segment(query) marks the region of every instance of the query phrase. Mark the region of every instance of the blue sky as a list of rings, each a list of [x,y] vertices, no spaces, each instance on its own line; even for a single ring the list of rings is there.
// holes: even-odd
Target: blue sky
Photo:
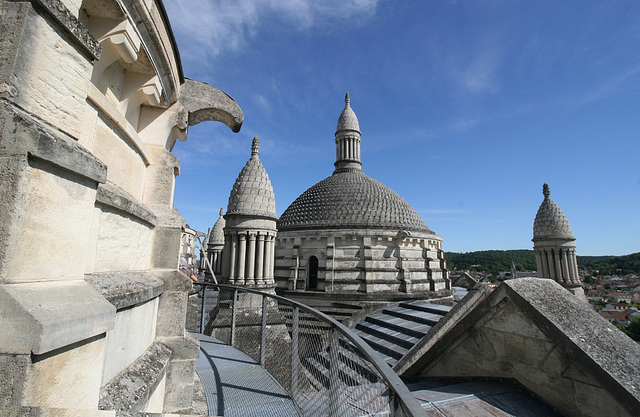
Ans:
[[[270,0],[250,1],[164,0],[182,57],[185,76],[212,84],[232,96],[242,108],[246,119],[238,135],[220,123],[206,122],[190,128],[188,141],[175,144],[174,153],[181,161],[181,173],[176,182],[175,205],[192,227],[204,231],[216,221],[220,207],[225,207],[235,178],[250,156],[251,138],[258,135],[261,145],[260,156],[274,186],[278,216],[303,191],[332,173],[335,156],[334,132],[347,90],[361,126],[363,171],[393,189],[416,209],[431,229],[444,238],[444,251],[463,252],[479,250],[532,248],[532,224],[542,199],[542,183],[549,183],[552,198],[561,207],[571,223],[579,255],[629,254],[640,250],[640,1],[500,1]]]

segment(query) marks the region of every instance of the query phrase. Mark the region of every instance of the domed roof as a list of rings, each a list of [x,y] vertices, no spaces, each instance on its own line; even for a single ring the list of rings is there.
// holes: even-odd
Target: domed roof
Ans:
[[[278,231],[334,228],[347,229],[361,228],[418,231],[433,233],[427,226],[415,210],[403,199],[388,187],[366,175],[359,170],[338,172],[312,186],[301,195],[287,208],[278,221],[277,225]]]
[[[533,240],[556,239],[560,239],[575,240],[569,223],[563,212],[558,206],[550,197],[550,193],[548,185],[544,183],[543,190],[544,199],[538,210],[534,221],[533,234]]]
[[[347,91],[345,98],[345,106],[342,112],[339,117],[336,130],[336,134],[342,131],[348,130],[360,132],[359,123],[357,117],[354,112],[350,106],[350,97]]]
[[[220,210],[220,216],[217,220],[214,226],[209,235],[208,240],[208,244],[224,244],[224,232],[225,220],[223,217],[224,212],[222,208]]]
[[[258,156],[259,150],[258,138],[254,137],[252,145],[252,156],[240,172],[235,182],[229,198],[227,211],[227,215],[232,215],[236,214],[245,215],[255,215],[276,218],[275,198],[272,185],[266,172]]]

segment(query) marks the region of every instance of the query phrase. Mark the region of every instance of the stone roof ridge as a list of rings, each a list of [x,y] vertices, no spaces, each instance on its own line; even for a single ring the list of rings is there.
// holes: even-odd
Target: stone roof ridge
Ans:
[[[350,97],[348,91],[345,96],[345,106],[340,115],[337,123],[336,134],[337,136],[340,132],[347,131],[354,131],[360,133],[360,129],[358,119],[355,113],[350,105]]]
[[[553,280],[533,278],[521,278],[504,282],[509,289],[521,299],[517,303],[543,317],[547,323],[538,322],[548,329],[549,323],[558,330],[552,332],[563,337],[566,341],[556,341],[561,346],[566,346],[569,341],[584,355],[593,361],[593,365],[583,364],[588,368],[597,367],[596,371],[605,373],[623,387],[626,392],[635,398],[636,405],[640,405],[640,346],[625,334],[603,318],[588,304],[581,301],[563,288]]]
[[[208,243],[213,244],[224,244],[224,229],[226,222],[223,216],[224,212],[223,208],[220,208],[219,217],[213,227],[211,231],[208,239]]]
[[[622,406],[629,410],[640,410],[640,346],[583,302],[553,280],[534,278],[520,278],[505,281],[493,292],[480,284],[472,290],[472,299],[466,298],[452,309],[403,359],[393,370],[406,376],[425,375],[428,369],[447,357],[454,361],[471,353],[467,350],[477,342],[466,344],[460,342],[467,338],[475,340],[477,331],[487,334],[514,334],[512,342],[520,339],[533,346],[540,346],[544,343],[548,352],[554,351],[571,362],[563,363],[563,369],[553,369],[564,378],[577,380],[590,384],[595,381]],[[466,376],[490,376],[500,374],[500,377],[529,378],[521,369],[522,364],[541,354],[528,351],[524,357],[510,357],[508,350],[496,352],[479,345],[481,355],[476,354],[483,364],[477,368],[470,367]],[[550,402],[539,390],[548,382],[537,383],[533,375],[528,382],[538,384],[537,388],[527,384],[530,389]],[[568,398],[564,403],[580,407],[585,404]],[[499,363],[509,363],[507,376],[500,367]],[[499,364],[494,368],[486,368],[488,363]],[[481,337],[476,337],[482,343],[491,342]],[[523,327],[521,323],[529,323],[529,327]],[[550,370],[541,368],[541,372],[546,373]],[[514,361],[521,365],[515,366]]]
[[[543,191],[544,199],[538,210],[534,221],[533,232],[533,240],[558,239],[575,240],[568,220],[563,212],[560,208],[550,197],[550,192],[548,184],[543,184]]]
[[[253,215],[271,218],[276,218],[275,195],[268,175],[259,158],[259,144],[258,139],[256,136],[252,142],[252,152],[251,157],[240,172],[235,182],[230,195],[227,210],[227,215]]]

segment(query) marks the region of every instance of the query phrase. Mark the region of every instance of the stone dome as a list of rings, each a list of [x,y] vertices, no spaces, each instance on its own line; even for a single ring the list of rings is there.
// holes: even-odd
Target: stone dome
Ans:
[[[388,187],[368,176],[361,169],[343,172],[338,172],[312,186],[296,199],[285,211],[279,219],[277,227],[279,231],[292,230],[323,229],[337,228],[342,229],[384,229],[418,231],[433,233],[418,214],[406,201]]]
[[[359,124],[357,117],[355,113],[350,106],[350,97],[348,91],[345,97],[345,106],[342,112],[339,117],[336,130],[336,134],[342,131],[355,131],[360,133],[360,129]]]
[[[252,156],[240,172],[235,182],[229,198],[227,211],[227,215],[245,215],[262,216],[272,218],[276,218],[275,196],[273,190],[270,180],[258,156],[259,150],[258,138],[254,137],[252,145]]]
[[[550,197],[550,193],[548,185],[544,183],[543,188],[544,199],[538,210],[534,221],[533,234],[533,240],[556,239],[560,239],[575,240],[569,223],[563,212],[558,206]]]
[[[208,240],[208,244],[224,244],[224,232],[225,220],[223,216],[224,213],[222,207],[220,210],[220,215],[213,227],[209,235]]]

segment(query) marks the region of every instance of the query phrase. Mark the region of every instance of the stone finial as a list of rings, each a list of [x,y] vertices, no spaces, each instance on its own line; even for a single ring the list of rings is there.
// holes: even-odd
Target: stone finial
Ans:
[[[549,187],[547,183],[544,183],[543,186],[543,194],[545,198],[549,198],[550,194],[550,192]]]
[[[220,208],[219,215],[221,217],[223,217],[224,213],[224,212],[223,208]]]
[[[254,156],[258,156],[259,152],[259,141],[257,136],[253,138],[252,145],[252,149],[251,147],[252,153],[252,157]]]
[[[350,107],[350,99],[349,92],[346,92],[345,99],[345,108]]]

